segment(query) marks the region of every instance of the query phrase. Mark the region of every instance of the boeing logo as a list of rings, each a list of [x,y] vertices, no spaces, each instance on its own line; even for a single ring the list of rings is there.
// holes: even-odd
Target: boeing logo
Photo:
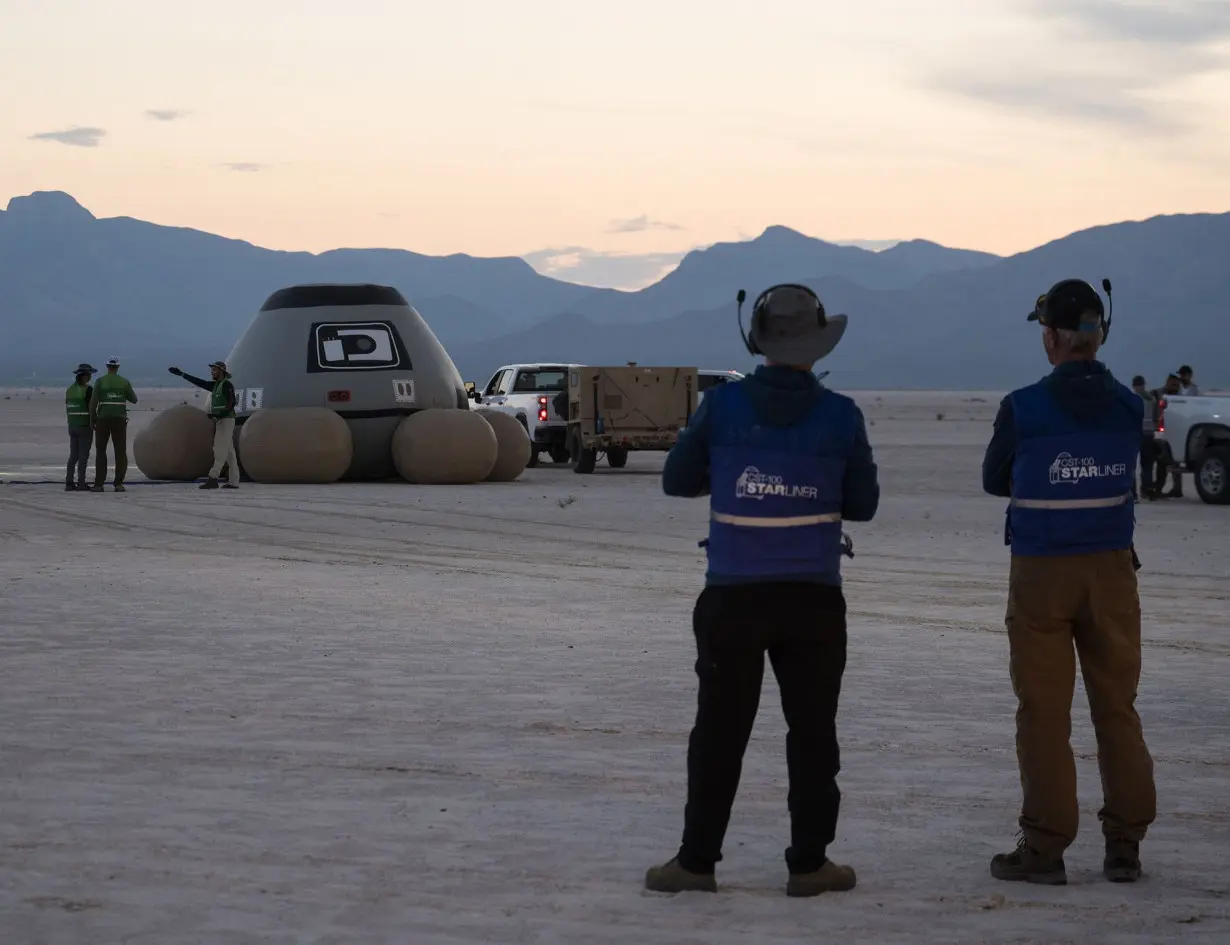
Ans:
[[[785,484],[782,476],[775,476],[761,473],[756,467],[748,466],[736,481],[735,492],[736,498],[762,499],[767,496],[791,498],[815,499],[819,493],[815,486]]]
[[[1094,457],[1075,458],[1067,453],[1060,453],[1049,467],[1049,480],[1051,485],[1066,483],[1073,484],[1086,480],[1125,475],[1127,471],[1127,464],[1105,464],[1099,465]]]

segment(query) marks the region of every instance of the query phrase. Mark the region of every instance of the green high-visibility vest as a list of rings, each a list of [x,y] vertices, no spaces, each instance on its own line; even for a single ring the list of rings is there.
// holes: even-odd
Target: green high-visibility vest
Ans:
[[[227,378],[223,377],[215,383],[211,395],[209,415],[216,418],[232,418],[236,416],[234,409],[228,409],[226,392]]]
[[[68,425],[74,428],[88,427],[90,423],[89,410],[87,396],[91,388],[88,384],[82,385],[75,382],[66,389],[66,405]]]
[[[131,387],[128,380],[117,374],[104,374],[95,381],[96,414],[99,419],[126,418],[128,397]]]

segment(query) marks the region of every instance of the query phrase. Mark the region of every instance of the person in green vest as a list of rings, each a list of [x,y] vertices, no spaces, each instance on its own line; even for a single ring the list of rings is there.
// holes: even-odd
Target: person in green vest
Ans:
[[[219,478],[225,466],[228,470],[228,482],[221,488],[230,489],[239,489],[239,468],[234,442],[236,407],[236,397],[234,387],[224,361],[216,361],[209,365],[211,377],[207,380],[186,373],[177,367],[168,368],[169,373],[180,377],[211,393],[207,411],[214,424],[214,439],[213,443],[214,463],[205,482],[200,489],[219,489]]]
[[[109,441],[114,445],[115,459],[113,486],[115,492],[126,492],[123,481],[127,468],[126,432],[127,424],[127,404],[137,404],[137,397],[129,381],[118,373],[120,362],[117,357],[111,357],[106,363],[107,372],[96,381],[90,408],[95,434],[95,480],[91,491],[98,493],[103,492],[108,469],[106,449]]]
[[[74,372],[74,382],[66,389],[66,402],[67,420],[70,439],[70,455],[67,465],[65,491],[88,491],[85,479],[93,435],[90,406],[93,390],[90,380],[97,371],[89,364],[81,363]],[[74,468],[77,474],[74,480]]]

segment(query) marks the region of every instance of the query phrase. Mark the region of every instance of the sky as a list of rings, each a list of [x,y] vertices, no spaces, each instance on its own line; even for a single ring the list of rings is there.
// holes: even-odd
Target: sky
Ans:
[[[890,241],[917,238],[1009,255],[1093,225],[1166,213],[1230,211],[1230,0],[756,0],[210,0],[0,0],[0,202],[38,190],[65,190],[98,216],[126,216],[213,232],[277,249],[395,246],[425,253],[524,257],[541,272],[580,283],[633,287],[652,282],[691,248],[752,237],[774,224],[833,241]]]

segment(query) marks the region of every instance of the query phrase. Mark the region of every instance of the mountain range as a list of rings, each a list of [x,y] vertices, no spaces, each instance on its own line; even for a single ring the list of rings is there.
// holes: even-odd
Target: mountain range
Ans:
[[[1123,379],[1140,372],[1157,384],[1181,363],[1191,363],[1202,386],[1230,386],[1230,213],[1174,215],[1094,227],[1006,258],[914,239],[878,252],[826,242],[777,225],[748,241],[721,243],[691,252],[661,281],[637,291],[590,288],[543,276],[520,258],[435,257],[391,249],[341,249],[320,253],[275,251],[191,229],[161,226],[125,217],[98,219],[65,192],[40,192],[12,199],[0,214],[0,384],[63,377],[82,358],[97,363],[114,353],[123,356],[126,374],[136,383],[166,382],[166,365],[198,366],[226,354],[270,292],[287,285],[318,282],[374,282],[397,286],[424,316],[466,377],[481,384],[503,363],[554,359],[590,363],[684,364],[746,371],[752,364],[736,328],[734,296],[741,287],[752,297],[774,282],[802,282],[817,291],[830,312],[848,312],[851,324],[839,349],[822,364],[835,388],[1005,389],[1035,378],[1047,369],[1035,328],[1024,321],[1037,296],[1061,278],[1112,279],[1117,309],[1105,359]]]

